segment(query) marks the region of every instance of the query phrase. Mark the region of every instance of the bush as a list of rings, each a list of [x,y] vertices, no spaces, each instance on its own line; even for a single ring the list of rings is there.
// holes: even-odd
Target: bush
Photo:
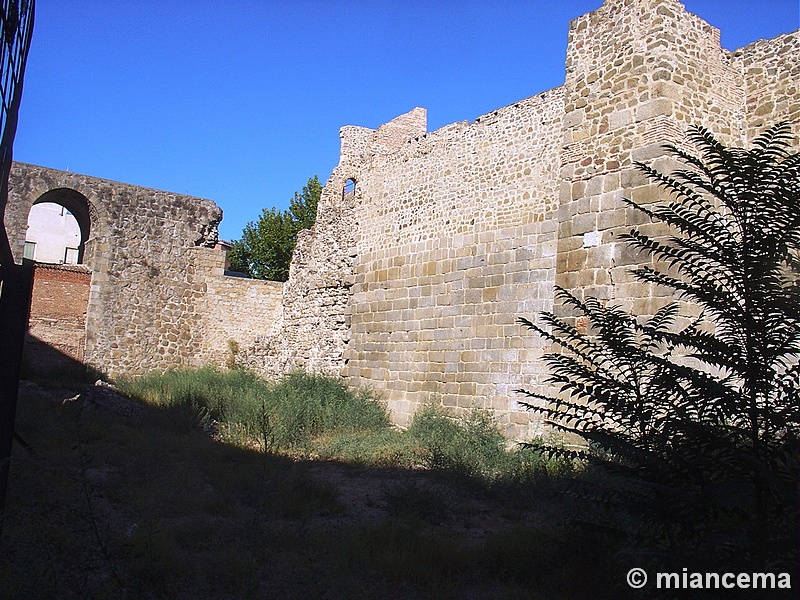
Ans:
[[[366,390],[350,391],[341,380],[326,376],[309,374],[298,371],[284,377],[275,385],[270,387],[262,405],[263,415],[268,421],[266,429],[272,437],[274,445],[279,448],[301,446],[313,437],[332,432],[341,433],[361,431],[378,431],[391,426],[385,407],[376,402]]]
[[[683,329],[677,329],[678,303],[668,304],[649,318],[639,318],[591,297],[585,300],[560,289],[561,298],[590,324],[586,334],[549,312],[542,316],[547,329],[522,318],[523,323],[549,340],[560,350],[545,357],[560,395],[527,394],[545,403],[549,423],[584,438],[589,449],[583,454],[606,470],[582,481],[584,495],[594,503],[613,504],[621,515],[636,515],[630,532],[636,546],[677,565],[689,555],[696,565],[715,560],[707,570],[738,570],[796,564],[795,504],[799,469],[796,450],[800,429],[800,275],[800,155],[791,153],[791,126],[782,123],[755,139],[753,149],[725,148],[704,128],[693,128],[689,137],[701,151],[699,158],[670,145],[666,149],[687,166],[668,177],[643,164],[637,166],[673,196],[673,201],[651,209],[628,202],[652,219],[670,225],[674,235],[658,240],[634,229],[625,237],[634,247],[670,268],[641,267],[632,272],[638,280],[672,289],[676,296],[700,306],[704,312]],[[626,519],[609,518],[624,527]]]
[[[375,431],[390,427],[385,408],[373,399],[367,391],[350,391],[339,378],[297,372],[287,375],[276,383],[264,382],[251,373],[241,370],[221,371],[208,367],[196,370],[177,370],[118,381],[121,391],[132,397],[157,406],[184,407],[196,413],[201,420],[210,419],[217,422],[221,433],[232,441],[257,440],[270,450],[296,448],[308,443],[313,437],[334,432]]]
[[[505,463],[506,455],[505,446],[506,440],[488,414],[478,409],[474,409],[465,417],[454,417],[441,408],[430,405],[426,405],[417,411],[413,417],[408,430],[408,436],[427,451],[427,466],[434,469],[450,470],[470,476],[479,476],[491,479],[497,475]]]

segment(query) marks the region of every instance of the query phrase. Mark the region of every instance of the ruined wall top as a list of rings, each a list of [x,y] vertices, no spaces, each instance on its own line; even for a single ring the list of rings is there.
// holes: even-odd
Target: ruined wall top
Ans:
[[[407,113],[401,115],[382,125],[376,130],[354,126],[346,126],[340,129],[342,162],[357,160],[366,154],[391,154],[404,145],[408,140],[425,134],[427,129],[427,109],[417,107]]]
[[[614,142],[611,130],[625,130],[648,120],[646,142],[655,146],[667,141],[679,143],[688,124],[710,127],[725,143],[740,145],[768,124],[765,118],[793,121],[796,132],[800,133],[800,91],[796,83],[800,66],[795,58],[800,52],[800,34],[796,32],[756,42],[732,52],[722,48],[720,30],[686,9],[681,0],[607,0],[597,9],[569,22],[565,85],[536,95],[541,100],[564,95],[565,145],[568,154],[615,155],[624,167],[643,157],[632,157]],[[357,164],[367,157],[414,154],[408,146],[431,144],[438,139],[461,137],[464,130],[479,124],[488,125],[526,99],[475,118],[474,122],[457,122],[427,134],[425,109],[418,107],[374,129],[347,125],[341,129],[341,164]],[[581,177],[591,177],[597,171],[590,167]]]

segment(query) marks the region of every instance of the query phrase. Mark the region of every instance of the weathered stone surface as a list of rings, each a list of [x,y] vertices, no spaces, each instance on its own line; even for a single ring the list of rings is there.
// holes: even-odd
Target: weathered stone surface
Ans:
[[[544,309],[566,314],[553,300],[556,284],[582,296],[591,294],[635,311],[654,311],[665,302],[665,290],[633,280],[629,268],[646,259],[623,244],[619,236],[638,225],[657,237],[665,230],[623,202],[623,198],[651,204],[666,196],[633,166],[637,160],[667,172],[675,166],[661,146],[669,142],[685,148],[688,125],[705,125],[726,144],[747,145],[764,127],[786,119],[800,135],[800,39],[797,32],[754,43],[733,53],[720,48],[719,31],[685,9],[678,0],[607,0],[599,9],[570,22],[564,85],[476,118],[427,133],[425,109],[417,108],[374,130],[352,126],[341,128],[341,156],[323,191],[315,227],[300,234],[287,284],[223,277],[224,254],[213,246],[220,210],[208,201],[25,165],[15,165],[11,180],[12,204],[5,222],[20,257],[29,207],[48,194],[55,194],[92,224],[85,260],[93,272],[87,322],[86,359],[113,374],[230,361],[232,348],[238,348],[237,361],[271,377],[298,367],[343,375],[354,385],[369,385],[383,394],[396,421],[404,424],[421,404],[432,400],[461,411],[475,405],[490,408],[511,437],[527,438],[543,429],[536,416],[520,409],[515,388],[543,391],[546,369],[540,360],[548,345],[516,323],[519,315],[534,319]]]
[[[5,225],[16,256],[21,258],[30,207],[36,202],[51,201],[65,205],[78,219],[85,239],[84,263],[90,272],[89,296],[85,319],[85,347],[68,352],[95,368],[112,376],[217,362],[224,364],[229,348],[228,339],[234,339],[240,346],[250,344],[280,312],[281,284],[223,277],[224,251],[218,249],[216,229],[223,213],[212,201],[15,162],[11,171]],[[64,290],[52,302],[71,302]],[[42,323],[36,323],[37,331],[42,331]]]

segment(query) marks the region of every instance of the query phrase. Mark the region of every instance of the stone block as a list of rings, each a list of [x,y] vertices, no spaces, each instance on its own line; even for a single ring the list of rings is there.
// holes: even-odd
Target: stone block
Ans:
[[[633,114],[631,110],[625,109],[623,110],[619,110],[612,112],[609,116],[609,125],[612,130],[615,130],[628,125],[633,122]]]
[[[636,148],[631,153],[632,160],[636,162],[646,162],[664,155],[665,151],[662,141],[658,143],[652,144]]]
[[[572,220],[572,234],[576,236],[592,231],[596,230],[597,226],[597,214],[590,212],[588,213],[576,215]]]
[[[672,114],[673,110],[673,104],[671,100],[667,98],[658,98],[645,103],[637,107],[635,113],[635,120],[638,122],[651,119],[660,116],[667,116]]]

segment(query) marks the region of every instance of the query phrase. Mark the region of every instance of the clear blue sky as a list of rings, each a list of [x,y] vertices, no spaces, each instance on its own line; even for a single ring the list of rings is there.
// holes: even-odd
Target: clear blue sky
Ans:
[[[219,231],[224,239],[238,239],[244,226],[266,207],[286,208],[291,197],[316,173],[323,184],[338,161],[338,129],[344,125],[377,126],[417,106],[428,109],[429,131],[455,121],[468,120],[563,83],[568,22],[602,5],[601,0],[38,0],[34,37],[27,71],[15,153],[15,160],[212,199],[223,208],[225,217]],[[800,28],[800,0],[684,0],[686,8],[722,30],[722,44],[729,49]]]

